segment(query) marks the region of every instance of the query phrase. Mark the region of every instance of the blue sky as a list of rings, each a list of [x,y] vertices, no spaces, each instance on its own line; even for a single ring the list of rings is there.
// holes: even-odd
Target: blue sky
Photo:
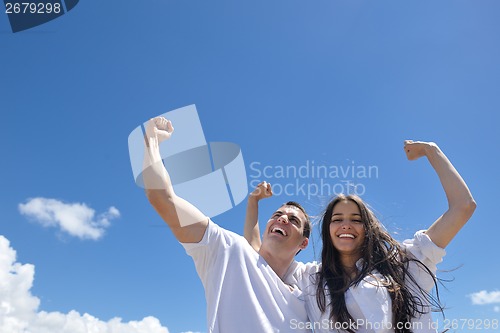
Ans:
[[[439,181],[426,160],[408,162],[401,147],[405,139],[436,141],[465,179],[479,205],[473,217],[446,250],[441,277],[454,280],[441,289],[448,320],[474,320],[485,328],[486,320],[500,319],[500,266],[496,257],[500,227],[496,220],[495,188],[499,185],[498,166],[500,87],[499,1],[351,1],[318,0],[314,1],[175,1],[169,0],[121,1],[88,1],[80,2],[72,11],[49,23],[18,33],[12,34],[6,14],[0,13],[1,64],[0,91],[2,159],[0,243],[3,253],[0,275],[10,282],[0,288],[0,296],[8,307],[0,308],[0,321],[13,317],[21,327],[43,327],[43,313],[68,322],[89,320],[88,314],[104,327],[112,327],[114,317],[122,318],[122,332],[182,332],[206,332],[204,293],[192,262],[146,200],[142,190],[134,184],[126,143],[130,132],[148,118],[195,103],[208,141],[229,141],[241,146],[249,183],[259,176],[250,166],[300,166],[310,163],[348,168],[376,166],[377,176],[325,179],[335,185],[350,179],[363,186],[365,199],[373,206],[390,231],[401,240],[430,225],[448,207]],[[40,216],[27,216],[20,207],[34,198],[57,211],[65,210],[71,222],[101,230],[91,238],[67,233],[59,227],[43,226]],[[261,226],[276,206],[292,198],[303,203],[312,215],[318,215],[328,196],[297,195],[279,195],[261,203]],[[225,228],[241,233],[246,202],[213,219]],[[306,262],[318,258],[321,246],[316,230],[313,244],[298,259]],[[297,179],[273,177],[267,181],[283,187]],[[316,183],[321,180],[306,176],[303,183]],[[16,304],[21,296],[32,302]]]

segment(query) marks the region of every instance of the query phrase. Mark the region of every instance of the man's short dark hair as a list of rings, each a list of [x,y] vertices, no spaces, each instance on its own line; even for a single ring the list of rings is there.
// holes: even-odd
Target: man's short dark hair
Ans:
[[[304,236],[307,238],[309,238],[311,230],[311,224],[309,216],[303,207],[298,203],[294,201],[289,201],[282,205],[291,206],[293,206],[298,208],[298,209],[302,211],[306,218],[306,220],[304,224],[303,232],[303,236]]]

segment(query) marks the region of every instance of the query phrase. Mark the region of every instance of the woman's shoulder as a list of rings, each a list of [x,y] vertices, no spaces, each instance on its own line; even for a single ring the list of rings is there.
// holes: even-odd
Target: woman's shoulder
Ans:
[[[408,239],[402,242],[402,246],[405,251],[410,254],[417,259],[423,262],[430,262],[434,264],[441,262],[446,253],[446,251],[435,244],[427,234],[425,230],[418,230],[412,239]]]

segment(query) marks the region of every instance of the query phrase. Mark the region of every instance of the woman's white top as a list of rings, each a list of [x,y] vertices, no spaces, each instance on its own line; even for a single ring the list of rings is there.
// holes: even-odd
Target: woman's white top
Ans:
[[[367,276],[356,286],[349,288],[345,295],[347,309],[357,324],[357,333],[387,333],[394,332],[392,320],[392,302],[388,291],[380,282],[384,277],[375,270],[371,276]],[[324,332],[345,332],[345,328],[340,323],[329,319],[329,306],[323,314],[319,309],[316,299],[316,275],[322,264],[308,263],[302,266],[300,270],[296,271],[297,284],[303,293],[310,322],[310,328],[313,328],[315,333]],[[424,231],[418,231],[412,240],[405,240],[402,244],[404,249],[415,258],[421,261],[435,275],[437,269],[436,265],[441,262],[446,251],[434,244]],[[411,330],[416,333],[433,332],[437,331],[432,319],[430,305],[424,296],[420,296],[426,309],[426,313],[414,319],[411,323]],[[423,290],[430,292],[434,286],[433,277],[423,268],[412,260],[409,265],[409,271]],[[415,294],[419,293],[418,289],[408,280],[411,291]],[[356,263],[359,269],[362,263],[362,259]],[[330,304],[327,290],[326,304]]]

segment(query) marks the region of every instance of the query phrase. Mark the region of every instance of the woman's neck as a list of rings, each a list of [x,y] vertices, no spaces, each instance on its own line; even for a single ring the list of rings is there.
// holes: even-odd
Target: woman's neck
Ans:
[[[359,255],[342,255],[340,259],[343,269],[350,278],[353,279],[357,276],[358,272],[358,268],[357,268],[356,264],[360,257]]]

